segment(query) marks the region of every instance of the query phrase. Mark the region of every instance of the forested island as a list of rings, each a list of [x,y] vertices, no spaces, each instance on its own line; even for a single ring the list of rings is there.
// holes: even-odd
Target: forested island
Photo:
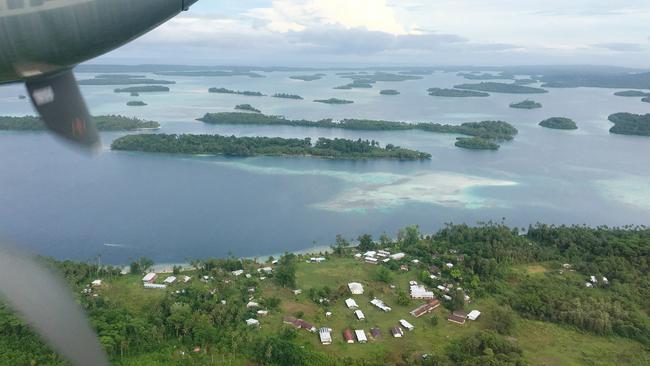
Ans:
[[[399,82],[411,80],[417,80],[424,79],[420,76],[400,74],[396,74],[384,72],[376,72],[373,74],[365,73],[361,73],[355,74],[345,75],[342,77],[351,79],[354,81],[360,81],[366,83],[373,84],[377,82]]]
[[[457,75],[469,80],[491,80],[510,79],[514,79],[514,75],[502,72],[498,74],[482,73],[458,73]]]
[[[225,88],[221,88],[213,87],[208,89],[209,93],[231,94],[249,96],[263,96],[265,95],[260,92],[246,91],[237,91]]]
[[[643,97],[650,96],[650,93],[645,92],[637,90],[625,90],[627,91],[623,91],[615,92],[614,94],[615,96],[628,97]]]
[[[321,99],[315,100],[313,101],[319,103],[332,104],[351,104],[355,102],[353,101],[343,99],[335,98],[331,98],[329,99]]]
[[[167,273],[159,273],[153,283],[160,284],[170,275],[177,279],[162,289],[144,289],[142,276],[154,270],[151,258],[134,258],[123,275],[121,267],[100,266],[94,261],[80,262],[39,259],[47,266],[65,278],[113,364],[124,366],[187,365],[349,366],[513,366],[540,365],[647,366],[650,362],[650,285],[650,228],[630,225],[622,227],[555,226],[539,223],[523,229],[492,222],[478,225],[448,224],[434,232],[423,232],[415,224],[377,238],[365,233],[355,238],[335,237],[328,253],[291,254],[262,259],[228,258],[193,258],[187,265],[176,266]],[[0,365],[69,365],[45,345],[7,304],[0,305]],[[354,256],[381,250],[400,255],[371,265]],[[345,329],[360,329],[367,337],[367,344],[346,342]],[[412,281],[432,292],[433,299],[416,299],[411,294]],[[317,328],[331,328],[331,345],[321,345]],[[359,321],[344,300],[352,298],[366,318]],[[364,295],[352,295],[347,286],[351,282],[362,284]],[[390,307],[390,311],[381,311],[370,303],[374,296]],[[408,332],[399,322],[404,318],[414,329]],[[400,327],[402,337],[394,338],[390,331]],[[474,309],[481,315],[467,319]],[[321,263],[313,263],[312,258],[322,258]]]
[[[372,88],[375,81],[363,79],[357,79],[359,80],[354,80],[353,82],[340,86],[334,87],[334,89],[341,90],[348,90],[356,88]]]
[[[115,93],[140,93],[163,92],[169,92],[171,88],[157,85],[147,85],[145,86],[136,86],[123,88],[119,88],[114,90]]]
[[[478,137],[470,137],[468,138],[464,137],[460,137],[456,139],[455,146],[466,149],[477,150],[498,150],[500,147],[500,145],[490,140],[484,138]]]
[[[249,104],[240,104],[235,106],[235,110],[247,111],[250,112],[257,113],[261,113],[261,111],[259,109],[255,108]]]
[[[22,100],[26,99],[26,96],[24,95],[20,95],[19,94],[18,99]]]
[[[175,84],[176,81],[150,79],[140,75],[118,74],[101,74],[103,75],[98,75],[93,79],[78,80],[79,85],[93,85],[97,86],[106,85],[164,85]]]
[[[160,127],[159,122],[141,120],[141,119],[126,117],[118,115],[106,115],[102,116],[97,116],[93,117],[99,131],[136,131],[142,129],[156,129]],[[13,131],[43,131],[48,129],[40,118],[32,116],[18,117],[0,116],[0,130]]]
[[[154,74],[164,76],[171,76],[194,77],[225,77],[242,76],[246,76],[252,78],[264,78],[265,76],[258,73],[253,72],[249,71],[225,70],[198,70],[196,71],[164,71],[154,72]]]
[[[322,78],[327,75],[320,73],[319,74],[309,75],[299,75],[289,76],[290,79],[304,81],[314,81],[322,79]]]
[[[650,89],[650,72],[624,72],[590,73],[577,71],[579,72],[567,72],[548,75],[544,75],[541,80],[545,82],[541,87],[565,88],[588,87],[627,89]]]
[[[542,104],[531,100],[526,100],[521,102],[515,103],[513,103],[509,104],[510,108],[521,109],[535,109],[542,108]]]
[[[434,88],[430,88],[427,90],[430,96],[443,97],[489,97],[490,94],[483,92],[467,90],[452,89]]]
[[[572,120],[568,118],[560,117],[554,117],[544,120],[539,123],[540,126],[553,129],[574,130],[578,129],[577,124]]]
[[[304,98],[298,95],[283,93],[277,93],[271,96],[275,98],[290,99],[299,100],[303,100]]]
[[[641,101],[646,103],[650,103],[650,96],[646,97],[642,99],[641,100]]]
[[[142,134],[124,136],[113,141],[111,149],[115,150],[175,154],[199,154],[220,155],[244,157],[265,155],[266,156],[311,156],[327,158],[348,159],[382,159],[421,160],[430,159],[431,155],[427,153],[411,150],[388,144],[383,148],[375,141],[319,138],[314,145],[310,138],[300,139],[293,138],[253,137],[243,137],[212,135],[192,135]]]
[[[610,130],[611,133],[627,135],[650,136],[650,114],[641,115],[629,113],[617,113],[609,116],[608,120],[615,124]]]
[[[380,91],[380,95],[387,95],[391,96],[398,95],[401,93],[399,91],[392,89],[385,89]]]
[[[465,84],[455,85],[454,88],[468,90],[480,91],[485,92],[503,93],[514,94],[535,94],[548,93],[548,91],[544,89],[521,85],[516,84],[512,84],[492,82],[482,82],[475,84]]]
[[[147,104],[145,102],[141,101],[129,101],[128,103],[127,101],[127,106],[147,106]]]
[[[352,119],[344,119],[340,121],[335,121],[331,119],[325,119],[317,121],[301,120],[290,120],[280,116],[231,112],[223,112],[221,113],[208,113],[197,120],[210,124],[257,125],[279,125],[303,127],[334,128],[353,130],[385,131],[414,130],[420,130],[429,132],[458,134],[500,141],[512,140],[519,131],[507,122],[497,121],[470,122],[459,125],[453,125],[433,123],[411,123],[376,120]]]

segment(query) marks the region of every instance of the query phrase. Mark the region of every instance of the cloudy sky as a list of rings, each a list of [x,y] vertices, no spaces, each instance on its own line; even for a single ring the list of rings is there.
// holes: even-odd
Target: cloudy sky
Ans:
[[[209,65],[316,66],[341,65],[458,65],[567,64],[601,64],[643,67],[650,67],[650,0],[348,0],[200,0],[192,9],[131,44],[98,60],[104,63],[173,63]]]

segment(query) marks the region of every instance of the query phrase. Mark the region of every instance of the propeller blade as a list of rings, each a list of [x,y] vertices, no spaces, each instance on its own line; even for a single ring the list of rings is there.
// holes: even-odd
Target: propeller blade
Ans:
[[[84,101],[75,78],[71,70],[67,70],[53,75],[26,79],[26,86],[33,104],[50,130],[64,138],[87,147],[95,147],[99,145],[99,135]]]
[[[67,284],[56,274],[46,269],[32,258],[0,243],[0,298],[12,306],[33,328],[51,346],[75,366],[109,366],[108,359],[97,337],[91,328],[83,310],[75,301],[74,297]]]

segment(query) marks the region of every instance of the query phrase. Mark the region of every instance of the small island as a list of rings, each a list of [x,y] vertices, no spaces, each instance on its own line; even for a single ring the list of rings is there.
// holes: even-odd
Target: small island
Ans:
[[[482,82],[475,84],[462,84],[454,86],[454,88],[468,90],[480,91],[485,92],[503,93],[514,94],[537,94],[548,93],[548,91],[544,89],[521,85],[493,82]]]
[[[615,96],[628,97],[643,97],[650,96],[650,93],[642,92],[644,91],[634,90],[625,90],[627,91],[623,91],[615,92],[614,94]]]
[[[298,95],[283,93],[277,93],[271,96],[275,98],[290,99],[299,100],[303,100],[304,98]]]
[[[347,75],[342,77],[346,78],[354,80],[353,81],[357,80],[362,82],[367,83],[373,84],[377,82],[399,82],[411,80],[419,80],[424,78],[421,76],[400,74],[396,74],[384,72],[377,72],[373,74],[363,73],[365,72],[360,72],[355,75]]]
[[[242,76],[246,76],[252,78],[265,78],[265,76],[254,72],[249,71],[227,70],[202,70],[200,71],[164,71],[154,72],[155,75],[166,76],[196,77],[225,77]]]
[[[629,113],[616,113],[608,117],[609,121],[615,124],[609,131],[612,133],[626,135],[650,136],[650,114],[641,115]]]
[[[162,85],[175,84],[175,81],[163,80],[149,79],[139,75],[117,74],[104,74],[102,75],[98,75],[93,79],[79,80],[79,85],[91,85],[95,86],[110,85]]]
[[[19,94],[18,99],[22,100],[26,99],[26,96],[24,95],[20,95]]]
[[[99,131],[135,131],[145,129],[156,129],[160,127],[159,122],[150,121],[146,121],[135,118],[126,117],[117,115],[106,115],[104,116],[97,116],[93,117],[95,123]],[[11,131],[44,131],[48,129],[40,118],[32,116],[16,117],[0,116],[0,130]]]
[[[139,97],[139,93],[137,92],[131,92],[130,95],[132,97]]]
[[[469,80],[494,80],[513,79],[514,77],[513,75],[505,73],[494,74],[486,73],[459,73],[456,75]]]
[[[380,95],[387,95],[391,96],[398,95],[401,93],[399,91],[392,89],[385,89],[380,91]]]
[[[498,150],[501,146],[487,139],[479,137],[468,137],[470,138],[462,137],[458,137],[455,143],[455,146],[461,148],[475,150]]]
[[[115,93],[141,93],[164,92],[169,92],[171,88],[157,85],[148,85],[146,86],[136,86],[132,87],[120,88],[114,90]]]
[[[521,109],[535,109],[542,108],[542,104],[531,100],[527,100],[520,102],[516,103],[512,103],[510,104],[510,108]]]
[[[641,100],[641,101],[646,103],[650,103],[650,96],[646,97],[642,99]]]
[[[338,105],[341,104],[350,104],[354,103],[353,101],[335,98],[332,98],[328,99],[323,99],[315,100],[313,101],[319,103],[332,104]]]
[[[335,121],[331,119],[325,119],[317,121],[301,120],[290,120],[280,116],[273,116],[261,114],[230,112],[208,113],[198,120],[208,124],[223,125],[276,125],[300,127],[330,128],[371,131],[393,131],[418,130],[435,133],[447,133],[463,135],[499,141],[510,141],[519,131],[507,122],[497,121],[468,122],[458,125],[431,123],[411,123],[376,120],[354,119],[344,119],[340,121]]]
[[[318,73],[320,74],[308,75],[298,75],[290,76],[289,78],[294,80],[307,81],[313,81],[322,79],[325,75],[326,74],[322,74]]]
[[[129,101],[128,103],[127,101],[127,106],[147,106],[147,104],[145,102],[141,101]]]
[[[260,92],[246,91],[237,91],[229,89],[224,88],[220,88],[212,87],[214,88],[209,88],[209,93],[230,94],[249,96],[256,96],[260,97],[265,95]]]
[[[429,88],[428,92],[430,96],[441,97],[454,97],[458,98],[471,97],[489,97],[490,94],[483,92],[474,91],[466,90],[450,89],[436,88]]]
[[[374,83],[374,82],[370,80],[360,79],[359,80],[355,80],[351,83],[346,84],[341,86],[334,87],[334,89],[345,90],[347,90],[355,88],[372,88]]]
[[[319,138],[314,145],[310,138],[244,137],[213,135],[195,135],[142,134],[123,136],[113,141],[110,148],[114,150],[174,154],[189,154],[194,155],[201,154],[235,156],[239,157],[260,156],[309,156],[342,159],[380,159],[423,160],[430,159],[431,155],[427,153],[406,149],[389,144],[382,148],[377,141]]]
[[[572,120],[568,118],[560,117],[553,117],[543,121],[539,123],[540,126],[553,129],[570,130],[574,130],[578,129],[577,124]]]
[[[235,110],[239,110],[244,111],[256,113],[261,113],[261,111],[260,110],[255,108],[249,104],[240,104],[236,106],[235,105]]]

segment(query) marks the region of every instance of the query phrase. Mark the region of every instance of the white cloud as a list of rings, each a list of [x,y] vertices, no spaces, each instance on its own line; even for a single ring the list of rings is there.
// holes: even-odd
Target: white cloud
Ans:
[[[398,20],[394,9],[384,0],[315,0],[303,1],[275,0],[270,7],[252,9],[248,14],[252,17],[266,21],[269,29],[280,32],[301,31],[312,25],[327,26],[341,26],[348,29],[357,28],[364,28],[371,31],[378,31],[396,35],[409,33],[408,28]]]

